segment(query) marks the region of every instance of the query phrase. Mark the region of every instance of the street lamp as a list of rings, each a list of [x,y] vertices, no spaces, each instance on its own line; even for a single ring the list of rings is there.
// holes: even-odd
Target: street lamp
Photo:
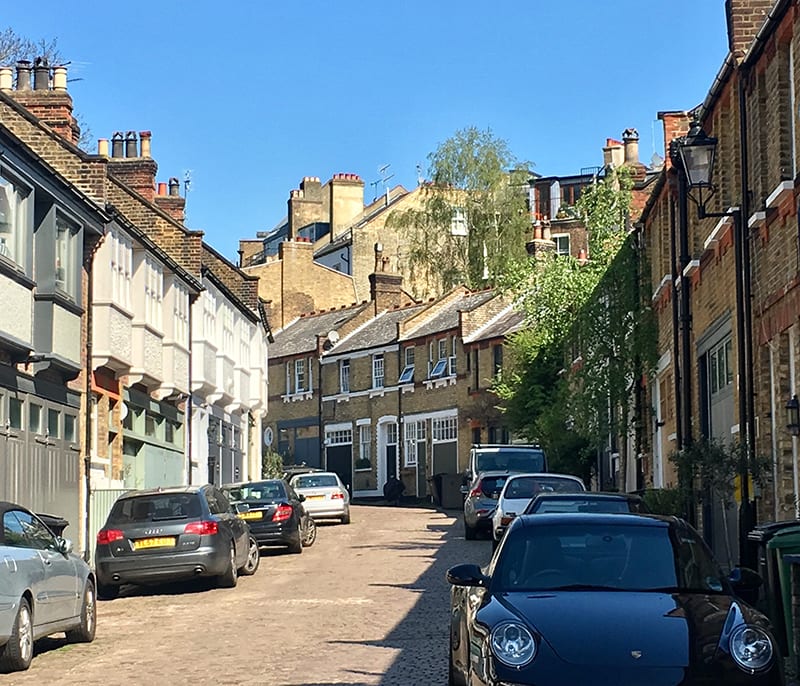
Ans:
[[[788,416],[787,430],[791,436],[800,436],[800,402],[796,393],[786,404]]]
[[[755,524],[755,514],[750,502],[749,485],[749,469],[752,446],[754,421],[751,410],[749,385],[752,381],[748,367],[751,352],[748,328],[749,315],[745,295],[749,290],[749,260],[745,260],[744,253],[746,249],[741,207],[733,207],[723,212],[707,212],[706,205],[716,191],[712,178],[718,140],[706,134],[699,121],[694,120],[687,134],[674,141],[679,170],[682,180],[679,189],[684,205],[687,196],[697,205],[699,219],[714,217],[730,217],[733,222],[733,237],[735,268],[736,324],[737,342],[738,394],[740,438],[745,458],[740,462],[739,477],[741,485],[741,505],[739,521],[739,552],[742,563],[750,562],[750,548],[747,535]],[[688,223],[684,214],[681,223],[682,254],[682,273],[688,263]],[[690,349],[686,339],[684,346],[684,363],[688,365]],[[688,290],[681,287],[681,293],[688,311]],[[696,191],[697,197],[691,195],[690,190]],[[683,337],[688,340],[688,329]]]

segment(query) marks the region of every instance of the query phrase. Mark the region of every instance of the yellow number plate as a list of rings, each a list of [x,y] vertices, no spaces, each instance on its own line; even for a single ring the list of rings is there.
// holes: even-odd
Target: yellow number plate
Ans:
[[[256,511],[254,512],[244,512],[239,514],[239,518],[246,520],[254,520],[261,519],[263,514],[261,511]]]
[[[323,499],[326,497],[323,495],[311,495],[307,497],[308,500],[312,500]]]
[[[174,537],[160,537],[158,538],[150,538],[133,541],[133,549],[136,550],[159,547],[175,547],[176,541]]]

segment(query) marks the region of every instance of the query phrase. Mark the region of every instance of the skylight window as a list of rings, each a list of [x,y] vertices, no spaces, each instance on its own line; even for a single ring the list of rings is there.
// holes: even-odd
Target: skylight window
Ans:
[[[431,371],[430,378],[434,379],[442,377],[448,367],[448,362],[447,358],[443,358],[438,360],[438,361]]]
[[[414,372],[414,365],[412,364],[404,367],[400,376],[397,383],[404,384],[413,382]]]

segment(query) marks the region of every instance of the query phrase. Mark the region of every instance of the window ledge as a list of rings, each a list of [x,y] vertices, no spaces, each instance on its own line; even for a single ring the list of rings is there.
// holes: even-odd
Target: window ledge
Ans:
[[[784,180],[779,183],[766,200],[766,208],[771,208],[779,206],[785,197],[793,192],[794,188],[794,182],[790,180]]]
[[[341,394],[337,396],[336,395],[335,399],[337,403],[348,402],[350,401],[350,395],[348,394]]]
[[[752,214],[749,218],[747,223],[749,229],[757,229],[761,227],[766,221],[766,211],[757,211]]]
[[[414,384],[410,384],[408,385],[404,385],[400,387],[401,391],[403,394],[408,393],[414,393],[415,389],[415,385]]]
[[[383,397],[385,394],[385,388],[381,387],[382,388],[374,388],[370,390],[369,395],[370,398],[377,397]]]
[[[693,259],[685,266],[683,271],[683,275],[687,277],[691,276],[699,268],[700,264],[700,260]]]
[[[455,385],[457,380],[457,375],[451,375],[453,376],[442,377],[434,379],[428,379],[423,382],[426,388],[427,389],[444,387],[450,385]]]
[[[301,401],[306,400],[313,399],[313,391],[309,391],[305,392],[290,394],[285,394],[280,397],[284,403]]]
[[[372,472],[372,467],[368,467],[370,468],[354,468],[354,472],[357,473],[368,473]]]

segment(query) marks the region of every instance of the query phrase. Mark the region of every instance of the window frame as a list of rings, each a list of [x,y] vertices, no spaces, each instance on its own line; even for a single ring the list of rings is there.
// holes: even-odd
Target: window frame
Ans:
[[[385,361],[383,353],[376,353],[372,355],[372,389],[381,389],[385,387]]]

